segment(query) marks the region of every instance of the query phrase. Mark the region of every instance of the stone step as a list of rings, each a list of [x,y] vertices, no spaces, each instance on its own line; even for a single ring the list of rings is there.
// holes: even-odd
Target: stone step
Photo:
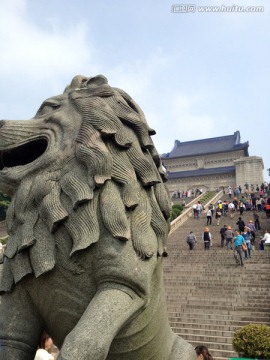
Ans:
[[[240,282],[243,282],[242,286],[245,288],[250,287],[250,285],[256,285],[258,281],[263,284],[267,285],[269,275],[262,273],[257,278],[252,276],[249,278],[248,274],[243,272],[247,271],[249,274],[250,270],[245,266],[244,268],[238,267],[234,264],[232,271],[228,271],[228,269],[224,269],[226,276],[217,276],[220,274],[212,274],[209,272],[195,270],[191,271],[183,271],[180,269],[173,272],[168,273],[168,278],[167,276],[164,282],[170,280],[174,280],[183,281],[181,280],[190,281],[202,282],[209,281],[214,282],[220,285],[221,280],[222,284],[233,287]],[[231,277],[237,274],[235,277],[233,284]],[[245,284],[245,280],[248,280],[248,283]],[[222,289],[222,286],[219,287]]]
[[[194,276],[193,279],[190,275],[190,277],[181,277],[177,275],[173,276],[171,275],[170,277],[165,279],[164,284],[173,284],[177,283],[180,285],[189,284],[193,284],[194,286],[203,285],[207,285],[207,287],[211,285],[217,287],[221,288],[221,284],[219,283],[223,280],[220,279],[208,277],[201,276],[201,277]],[[259,287],[257,288],[267,288],[267,285],[269,281],[269,279],[259,279],[258,277],[257,283],[254,279],[254,281],[250,281],[246,286],[242,284],[241,288],[246,289]],[[240,278],[235,281],[233,285],[229,283],[233,281],[230,279],[224,280],[223,285],[225,289],[225,287],[232,288],[238,288],[240,282],[244,282],[246,280]],[[223,287],[222,288],[224,291]]]
[[[207,320],[203,320],[199,322],[195,319],[185,319],[181,322],[179,318],[172,318],[170,322],[172,327],[172,328],[176,328],[181,329],[178,331],[180,331],[188,327],[190,329],[200,329],[204,330],[204,328],[212,330],[216,329],[222,331],[220,330],[229,331],[234,331],[238,329],[243,326],[250,324],[250,321],[224,320],[213,319]],[[257,324],[264,324],[268,326],[269,322],[256,321]],[[230,330],[225,330],[227,329],[232,329]],[[176,321],[173,320],[178,320]]]
[[[191,297],[193,298],[185,297],[178,297],[180,296],[173,297],[173,295],[169,296],[171,297],[167,297],[167,304],[172,305],[179,304],[183,304],[180,306],[189,306],[189,304],[196,305],[200,307],[205,307],[208,303],[210,307],[215,307],[219,309],[224,307],[226,308],[229,306],[232,310],[236,310],[239,308],[242,310],[246,308],[252,310],[252,311],[258,309],[264,309],[263,313],[269,311],[270,307],[265,301],[252,301],[252,298],[248,303],[247,298],[245,302],[241,302],[241,298],[237,299],[238,298],[233,298],[222,301],[214,301],[214,299],[210,299],[203,303],[200,297]],[[236,308],[235,304],[240,301],[240,306]],[[217,306],[218,303],[218,308]],[[262,310],[257,310],[260,311]]]
[[[197,271],[199,270],[182,271],[181,269],[169,272],[164,281],[164,283],[171,281],[178,281],[203,282],[207,282],[218,284],[221,289],[223,289],[220,283],[222,282],[222,285],[229,287],[237,287],[241,281],[241,288],[249,288],[255,286],[259,282],[266,287],[269,275],[262,273],[257,278],[248,276],[250,271],[245,265],[243,269],[239,266],[234,265],[232,269],[224,269],[224,272],[226,272],[226,277],[224,274],[219,276],[219,274],[212,274],[203,270]],[[236,275],[234,279],[232,284],[232,277]],[[247,273],[243,273],[246,271]]]
[[[188,274],[182,273],[170,273],[163,282],[165,283],[174,282],[178,281],[179,282],[204,283],[212,283],[219,286],[222,291],[223,289],[220,283],[225,287],[232,288],[237,288],[241,281],[241,289],[249,289],[256,286],[259,282],[262,287],[267,287],[267,283],[269,280],[267,277],[263,278],[259,275],[257,279],[253,278],[249,279],[247,275],[239,272],[238,267],[235,272],[231,273],[227,272],[226,277],[211,276],[211,274],[203,274],[205,273],[198,274],[198,272],[189,272]],[[239,276],[235,278],[233,284],[231,277],[235,274]],[[239,271],[244,271],[243,269]]]
[[[213,269],[213,265],[216,265],[216,269],[221,272],[224,268],[229,269],[234,265],[235,265],[235,261],[233,253],[230,253],[229,259],[219,259],[220,255],[213,256],[212,259],[209,257],[209,261],[211,260],[211,265],[208,261],[206,256],[204,260],[206,263],[200,263],[196,264],[196,269],[204,269],[205,271],[209,270],[209,273]],[[194,254],[189,254],[183,260],[184,256],[180,256],[169,264],[167,263],[164,264],[164,269],[171,269],[173,270],[176,266],[176,269],[182,269],[183,271],[188,270],[193,268],[194,262],[202,262],[202,256],[195,257]],[[267,267],[259,263],[263,261],[267,261],[268,260],[261,257],[255,258],[246,259],[248,260],[243,259],[247,267],[251,269],[257,269],[258,266],[262,272],[267,272]],[[191,257],[188,260],[187,257]]]
[[[227,278],[219,278],[208,276],[204,276],[203,272],[197,277],[197,271],[195,275],[192,271],[188,276],[184,275],[182,276],[178,273],[175,274],[171,273],[164,279],[164,283],[167,284],[178,282],[181,283],[190,283],[196,285],[196,284],[205,283],[211,285],[219,286],[220,290],[235,288],[239,289],[239,291],[243,288],[243,289],[247,289],[256,287],[258,280],[265,289],[267,286],[267,279],[257,279],[257,282],[252,280],[249,283],[249,279],[240,272],[245,270],[244,269],[239,272],[238,268],[234,273],[227,273]],[[232,280],[232,276],[237,275],[233,281]],[[240,282],[242,287],[239,288]]]
[[[238,312],[232,311],[228,309],[224,310],[220,310],[212,309],[202,312],[196,308],[195,309],[187,308],[181,308],[177,307],[176,309],[168,308],[168,314],[169,318],[184,318],[184,316],[188,318],[213,319],[229,320],[242,321],[258,322],[263,321],[270,321],[270,314],[266,312],[266,313],[259,312],[253,311]]]
[[[201,311],[197,309],[184,308],[178,308],[175,310],[168,308],[168,314],[169,318],[182,318],[180,319],[187,318],[193,318],[202,320],[207,319],[231,320],[240,321],[261,322],[261,321],[265,322],[270,320],[270,314],[266,313],[259,313],[255,311],[249,312],[248,316],[246,313],[248,312],[242,313],[228,310],[210,311],[201,312]]]
[[[217,324],[217,320],[206,320],[206,323],[201,323],[196,322],[196,319],[192,319],[190,319],[195,321],[193,322],[184,322],[178,321],[176,322],[170,321],[171,327],[174,329],[178,329],[177,332],[181,331],[181,329],[200,329],[204,330],[206,329],[210,330],[227,331],[233,332],[241,326],[242,325],[232,325],[230,321],[220,321]]]
[[[199,267],[206,268],[212,268],[213,264],[217,263],[217,265],[226,264],[230,264],[234,263],[233,250],[229,250],[225,255],[223,254],[214,253],[211,251],[204,253],[197,254],[197,252],[192,251],[186,254],[180,253],[182,254],[171,254],[163,261],[164,269],[167,266],[176,266],[178,265],[183,266],[184,263],[186,267],[191,267],[193,261],[198,261],[195,267],[201,268]],[[268,269],[262,261],[260,264],[260,260],[268,261],[268,257],[258,256],[253,255],[251,258],[247,259],[247,264],[252,267],[258,266],[262,269]],[[211,262],[207,262],[209,256]],[[169,262],[169,258],[172,258],[171,262]],[[202,257],[204,258],[204,262],[202,262]],[[220,266],[216,269],[221,268]]]
[[[203,251],[182,251],[180,252],[176,251],[175,253],[171,252],[163,261],[164,265],[169,264],[173,264],[171,263],[178,264],[179,259],[183,263],[190,264],[190,260],[196,260],[200,261],[195,265],[197,266],[211,267],[213,263],[217,262],[219,265],[223,263],[227,264],[233,261],[234,250],[213,251],[215,250]],[[264,252],[259,252],[254,255],[254,251],[252,255],[248,260],[249,264],[254,266],[258,261],[262,259],[267,261],[269,257],[265,250]],[[202,258],[205,260],[209,258],[212,262],[201,262]],[[265,263],[258,264],[263,268],[267,268]]]
[[[211,299],[191,298],[183,298],[181,299],[185,301],[185,306],[191,307],[196,306],[199,308],[203,307],[204,308],[210,308],[215,307],[215,309],[218,309],[230,306],[229,307],[234,310],[251,309],[249,310],[255,309],[257,308],[259,309],[256,311],[266,312],[270,311],[270,304],[266,302],[252,303],[247,302],[246,300],[241,302],[241,306],[235,305],[235,301],[231,301],[234,300],[230,298],[221,300],[212,298]],[[174,297],[172,295],[167,299],[172,303],[179,303],[179,299],[180,300],[178,296]],[[262,309],[259,308],[258,307],[258,305],[263,305]]]
[[[191,333],[191,334],[183,333],[181,332],[176,334],[186,339],[186,340],[191,343],[196,342],[200,344],[211,343],[216,343],[215,348],[220,350],[233,351],[232,341],[231,337],[213,336],[209,336],[205,334],[203,335]]]
[[[230,250],[229,253],[226,253],[226,258],[221,255],[216,254],[211,257],[212,252],[210,251],[205,255],[196,256],[194,252],[190,252],[188,255],[182,254],[177,255],[169,254],[166,260],[167,262],[169,257],[175,257],[169,264],[164,262],[164,268],[167,269],[167,267],[175,266],[180,267],[184,269],[187,268],[187,269],[191,267],[192,263],[197,262],[196,268],[201,269],[212,269],[214,264],[217,265],[217,270],[226,267],[230,268],[231,266],[235,264],[234,254],[232,250]],[[267,270],[267,267],[262,264],[268,260],[268,259],[261,256],[256,257],[252,256],[251,258],[245,259],[243,256],[243,260],[246,261],[247,266],[255,269],[258,265],[262,270]],[[205,262],[202,262],[202,256],[203,256]]]
[[[221,265],[231,265],[235,263],[233,255],[233,251],[230,251],[227,255],[226,253],[227,258],[222,258],[222,255],[218,254],[212,254],[210,250],[204,257],[204,261],[208,260],[208,255],[211,260],[211,263],[207,262],[202,262],[202,254],[197,256],[195,252],[191,252],[185,255],[185,254],[174,255],[170,254],[169,255],[164,262],[164,269],[171,267],[178,266],[184,269],[184,264],[187,268],[191,266],[194,261],[197,261],[196,268],[202,268],[207,269],[207,268],[211,269],[214,263],[218,265],[217,270],[222,269]],[[259,266],[263,270],[267,270],[267,266],[259,261],[263,260],[267,261],[267,257],[260,256],[256,257],[253,255],[252,257],[246,260],[249,267],[255,267]],[[168,262],[170,257],[174,257],[169,264]]]
[[[270,291],[267,289],[258,289],[253,290],[248,288],[235,291],[235,288],[229,288],[225,291],[224,289],[220,290],[218,294],[216,293],[216,289],[212,287],[207,289],[209,290],[207,294],[211,294],[211,298],[218,299],[225,297],[230,297],[236,299],[240,296],[246,299],[255,300],[253,299],[262,300],[269,300]],[[205,293],[205,289],[197,288],[188,288],[190,287],[177,288],[168,284],[167,284],[166,288],[170,290],[170,296],[178,296],[183,297],[187,296],[198,297],[204,297]]]
[[[250,294],[246,295],[242,293],[236,293],[229,292],[227,295],[227,299],[225,294],[221,294],[217,295],[215,289],[209,290],[207,295],[211,298],[211,300],[219,302],[223,300],[225,301],[230,300],[244,302],[254,305],[255,304],[259,304],[263,305],[269,303],[269,295],[267,292],[261,293],[261,297],[258,295],[254,295]],[[167,299],[177,299],[182,303],[184,302],[180,300],[184,300],[184,301],[192,299],[197,300],[204,298],[205,289],[199,289],[190,290],[187,292],[184,290],[180,292],[171,288],[166,288],[169,289],[171,293],[170,296],[168,293],[166,296]]]
[[[269,295],[264,295],[260,298],[257,296],[252,297],[252,295],[244,297],[240,294],[228,294],[228,298],[225,298],[221,293],[221,297],[217,297],[216,292],[208,292],[208,296],[212,295],[211,299],[207,300],[206,301],[222,303],[222,301],[226,302],[227,305],[229,300],[234,302],[238,301],[243,305],[246,303],[251,306],[256,308],[258,306],[264,306],[265,304],[269,304]],[[188,293],[183,292],[183,293],[174,292],[172,291],[171,295],[167,295],[166,298],[169,302],[170,298],[173,301],[177,301],[181,304],[183,304],[187,302],[188,301],[196,300],[197,301],[201,301],[203,295],[201,293],[197,292],[196,293],[194,289],[194,292]]]
[[[211,282],[208,278],[208,280],[194,280],[192,283],[192,279],[180,279],[177,281],[168,279],[164,281],[164,283],[165,287],[169,289],[169,286],[180,287],[186,288],[191,287],[194,289],[209,289],[216,290],[216,291],[220,289],[220,284]],[[267,288],[267,284],[263,283],[259,283],[261,284],[257,284],[257,286],[253,285],[252,287],[256,292],[256,289],[262,288],[263,289],[265,294],[267,294],[268,289]],[[238,294],[241,294],[240,290],[241,288],[240,284],[238,284]],[[222,290],[226,289],[226,286],[229,288],[229,285],[224,284],[224,289]]]
[[[172,327],[173,331],[177,333],[185,334],[189,334],[192,333],[193,335],[197,335],[201,336],[202,335],[207,337],[208,336],[215,336],[219,338],[225,338],[227,343],[227,339],[231,339],[234,333],[234,331],[218,330],[219,329],[197,328],[193,327],[189,328],[187,327],[183,327],[175,326],[177,327]]]

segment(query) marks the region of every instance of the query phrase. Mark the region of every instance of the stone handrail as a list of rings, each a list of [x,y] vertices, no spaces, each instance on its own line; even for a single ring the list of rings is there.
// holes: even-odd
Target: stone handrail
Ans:
[[[204,193],[202,194],[190,202],[188,204],[187,208],[175,219],[171,222],[171,227],[169,235],[170,235],[181,225],[192,216],[193,216],[193,210],[192,206],[198,201],[206,194]],[[205,204],[204,205],[205,209],[210,203],[214,203],[220,199],[223,195],[223,191],[219,191],[218,193]]]

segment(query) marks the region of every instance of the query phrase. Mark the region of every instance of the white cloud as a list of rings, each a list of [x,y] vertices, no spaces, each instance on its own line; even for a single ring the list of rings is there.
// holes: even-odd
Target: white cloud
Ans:
[[[159,153],[169,152],[172,148],[176,139],[183,141],[194,140],[200,138],[212,137],[215,129],[215,120],[203,110],[197,110],[205,107],[205,101],[210,101],[208,94],[196,94],[191,97],[177,91],[177,84],[171,85],[164,79],[164,75],[172,68],[173,59],[163,53],[161,49],[157,49],[155,53],[146,58],[141,61],[136,61],[128,63],[123,63],[117,67],[108,71],[108,75],[109,83],[113,86],[120,87],[129,93],[139,105],[145,113],[149,126],[155,129],[158,133],[152,138]]]
[[[138,56],[138,58],[128,62],[126,59],[121,61],[118,66],[117,66],[112,69],[108,69],[108,78],[109,82],[112,86],[116,86],[123,89],[133,97],[135,101],[140,102],[147,103],[154,92],[155,83],[159,82],[159,74],[161,74],[164,67],[167,67],[170,60],[169,57],[164,54],[161,48],[157,48],[154,52],[148,56]]]
[[[156,129],[157,133],[153,139],[158,150],[161,153],[169,152],[173,148],[175,140],[184,141],[194,140],[202,138],[212,137],[213,135],[215,122],[213,118],[204,112],[197,112],[195,109],[201,106],[204,96],[195,95],[194,97],[187,96],[179,93],[177,93],[172,96],[161,98],[163,111],[162,112],[158,111],[150,110],[147,116],[150,126]]]
[[[89,73],[89,69],[96,73],[97,66],[95,45],[89,39],[88,28],[84,22],[70,24],[67,30],[60,27],[63,19],[55,18],[50,18],[41,25],[30,18],[28,8],[32,4],[25,0],[5,0],[0,3],[0,75],[1,79],[0,88],[1,93],[8,91],[10,92],[0,99],[0,110],[1,114],[10,118],[28,118],[34,115],[41,102],[47,97],[61,93],[75,75]],[[16,100],[16,106],[13,105]]]
[[[1,50],[0,67],[0,75],[2,79],[6,79],[15,74],[17,78],[25,79],[27,78],[29,83],[38,77],[39,81],[46,79],[54,83],[54,80],[70,72],[75,75],[79,69],[96,66],[94,61],[95,53],[94,45],[90,43],[87,37],[87,26],[83,23],[76,24],[64,32],[59,26],[56,19],[49,19],[47,28],[42,28],[30,21],[26,14],[27,2],[23,0],[9,0],[1,3],[0,10],[0,46]]]

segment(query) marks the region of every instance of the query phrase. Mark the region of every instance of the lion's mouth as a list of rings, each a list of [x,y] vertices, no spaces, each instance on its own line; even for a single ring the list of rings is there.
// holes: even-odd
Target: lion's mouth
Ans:
[[[47,139],[44,138],[40,139],[36,139],[20,146],[0,151],[0,170],[7,168],[26,165],[32,162],[41,156],[46,151],[48,144]]]

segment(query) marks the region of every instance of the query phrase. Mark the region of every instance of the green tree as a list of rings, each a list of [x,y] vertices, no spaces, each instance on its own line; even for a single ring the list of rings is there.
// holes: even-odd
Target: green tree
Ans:
[[[234,349],[239,355],[250,358],[263,359],[270,359],[270,327],[264,324],[249,324],[244,326],[235,332],[233,339],[233,345]]]

